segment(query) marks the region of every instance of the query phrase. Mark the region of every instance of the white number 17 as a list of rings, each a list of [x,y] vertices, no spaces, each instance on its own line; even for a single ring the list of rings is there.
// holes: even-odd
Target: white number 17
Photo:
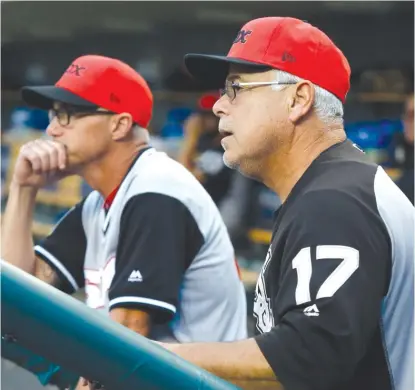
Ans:
[[[359,266],[359,251],[353,248],[345,246],[327,245],[323,245],[316,248],[316,260],[331,259],[344,259],[324,282],[319,289],[317,293],[316,299],[328,297],[332,297],[336,292],[351,276]],[[298,279],[295,294],[296,303],[299,305],[311,301],[310,290],[310,283],[312,271],[311,251],[309,247],[301,250],[292,261],[292,267],[297,270],[297,275]]]

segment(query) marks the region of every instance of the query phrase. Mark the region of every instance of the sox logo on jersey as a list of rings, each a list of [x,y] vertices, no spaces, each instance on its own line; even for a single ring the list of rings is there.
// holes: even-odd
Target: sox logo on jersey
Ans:
[[[94,309],[104,309],[107,305],[108,298],[107,293],[111,285],[113,278],[115,274],[115,256],[111,256],[106,263],[104,267],[100,269],[96,269],[84,268],[85,284],[86,302],[88,306]]]
[[[267,295],[265,284],[265,274],[268,268],[272,255],[272,250],[271,245],[268,250],[266,258],[259,277],[257,282],[255,294],[254,307],[254,315],[257,319],[256,328],[262,333],[269,332],[274,325],[274,319],[273,314],[270,303],[270,300]]]

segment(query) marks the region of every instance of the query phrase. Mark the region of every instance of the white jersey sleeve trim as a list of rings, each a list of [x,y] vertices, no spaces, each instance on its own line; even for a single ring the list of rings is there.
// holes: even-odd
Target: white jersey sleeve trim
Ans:
[[[79,290],[79,286],[78,286],[76,281],[69,271],[67,269],[58,259],[45,249],[42,247],[38,245],[34,246],[34,251],[37,252],[42,255],[46,258],[64,275],[75,291]]]
[[[153,299],[140,297],[127,296],[125,297],[119,297],[114,299],[109,302],[109,306],[110,308],[115,305],[121,303],[139,303],[148,305],[153,306],[155,306],[166,309],[174,313],[176,313],[176,308],[174,305],[161,301]]]

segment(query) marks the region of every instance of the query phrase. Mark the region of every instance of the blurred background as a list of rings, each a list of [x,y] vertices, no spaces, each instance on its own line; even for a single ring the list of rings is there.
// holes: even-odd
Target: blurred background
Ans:
[[[248,297],[250,329],[253,333],[252,307],[254,286],[269,243],[273,212],[279,205],[279,198],[261,184],[245,178],[223,166],[216,119],[211,113],[211,108],[218,95],[192,80],[183,67],[183,55],[188,52],[227,53],[240,27],[250,19],[266,16],[290,16],[309,21],[327,33],[342,50],[350,62],[352,70],[352,85],[345,108],[345,127],[349,138],[361,147],[372,160],[382,165],[410,199],[414,202],[414,105],[413,101],[414,69],[414,3],[410,1],[391,2],[339,1],[265,1],[185,1],[120,2],[106,1],[6,1],[1,3],[1,179],[2,211],[5,204],[13,161],[21,144],[30,139],[39,137],[48,125],[47,113],[25,107],[20,98],[19,89],[24,85],[53,84],[75,57],[86,54],[98,54],[121,59],[140,72],[150,85],[155,95],[155,109],[150,128],[153,145],[181,162],[202,182],[219,207],[230,232],[241,268]],[[33,227],[35,241],[41,240],[64,213],[91,190],[78,178],[72,177],[39,192]],[[2,383],[5,390],[38,389],[36,382],[7,362],[2,363]]]

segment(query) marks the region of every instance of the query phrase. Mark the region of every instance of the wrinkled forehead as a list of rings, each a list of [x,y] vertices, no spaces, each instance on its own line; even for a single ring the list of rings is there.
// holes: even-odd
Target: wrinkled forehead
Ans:
[[[264,71],[260,71],[259,73],[257,69],[250,68],[249,66],[234,65],[230,64],[229,71],[226,80],[229,81],[239,80],[244,81],[249,81],[253,80],[258,81],[266,81],[270,80],[273,75],[274,71],[271,69]]]

